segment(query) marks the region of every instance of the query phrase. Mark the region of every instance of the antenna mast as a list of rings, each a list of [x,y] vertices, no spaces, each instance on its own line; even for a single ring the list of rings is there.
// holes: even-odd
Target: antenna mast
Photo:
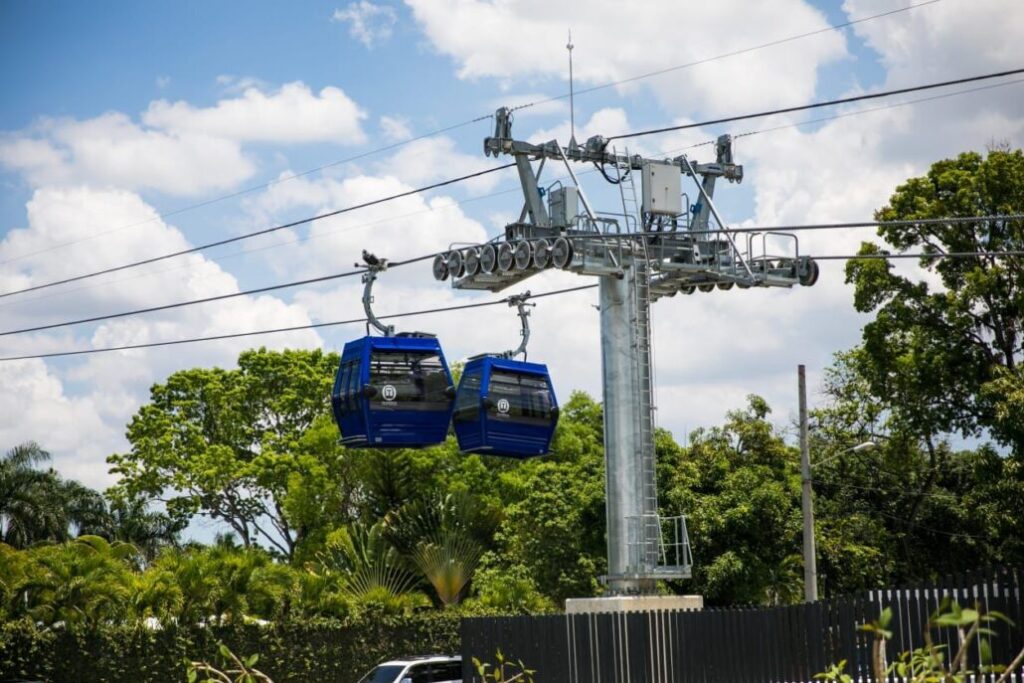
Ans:
[[[575,138],[574,113],[574,90],[573,67],[572,52],[574,48],[572,41],[570,28],[568,32],[568,41],[566,46],[569,58],[569,86],[570,108],[570,119],[571,133],[569,145],[572,149],[578,146]]]

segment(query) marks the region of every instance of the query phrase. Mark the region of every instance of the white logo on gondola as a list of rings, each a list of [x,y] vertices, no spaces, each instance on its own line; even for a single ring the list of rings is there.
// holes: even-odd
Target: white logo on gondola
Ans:
[[[395,386],[389,384],[383,386],[381,392],[382,398],[386,401],[394,401],[397,397],[397,390]]]
[[[497,403],[497,409],[499,413],[504,414],[508,414],[510,408],[510,404],[507,399],[501,398]]]

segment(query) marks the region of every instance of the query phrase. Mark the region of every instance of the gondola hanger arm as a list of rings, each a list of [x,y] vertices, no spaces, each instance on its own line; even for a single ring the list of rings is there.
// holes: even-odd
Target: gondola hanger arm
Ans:
[[[375,316],[372,310],[373,297],[371,291],[379,273],[388,270],[388,259],[382,259],[363,249],[362,255],[364,264],[355,263],[356,267],[365,266],[366,272],[361,276],[364,287],[362,301],[367,320],[366,328],[369,335],[371,326],[378,330],[383,336],[388,337],[394,336],[395,330],[394,325],[385,325]]]
[[[518,347],[500,354],[501,357],[510,359],[521,354],[524,361],[527,359],[527,347],[530,335],[530,331],[528,318],[530,314],[529,309],[537,304],[526,303],[532,294],[528,291],[521,294],[509,296],[506,300],[510,307],[516,307],[521,323],[521,340]]]

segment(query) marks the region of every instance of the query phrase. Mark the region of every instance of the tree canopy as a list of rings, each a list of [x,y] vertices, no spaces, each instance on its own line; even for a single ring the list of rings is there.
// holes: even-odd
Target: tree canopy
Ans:
[[[853,260],[847,265],[847,281],[854,285],[854,303],[858,310],[875,316],[864,328],[863,346],[844,360],[866,381],[873,396],[889,399],[887,407],[894,426],[922,437],[952,432],[976,436],[986,432],[1024,457],[1021,411],[1024,380],[1020,364],[1024,354],[1024,258],[1011,252],[1024,251],[1024,221],[980,218],[960,223],[943,222],[942,218],[967,218],[1024,213],[1024,151],[993,150],[986,156],[971,152],[935,163],[926,175],[902,183],[875,218],[885,221],[932,220],[936,222],[881,227],[878,234],[899,253],[924,253],[918,264],[930,277],[908,275],[886,260]],[[861,254],[886,253],[882,244],[863,243]],[[966,254],[970,256],[945,259],[945,254]]]
[[[151,401],[140,409],[127,428],[131,451],[109,457],[114,471],[119,476],[125,498],[150,497],[161,499],[171,514],[185,518],[201,513],[228,525],[247,548],[259,539],[290,559],[298,547],[318,526],[345,519],[344,495],[349,463],[343,450],[334,444],[333,427],[326,416],[329,392],[338,356],[317,351],[270,352],[260,349],[241,353],[236,370],[196,369],[177,372],[151,389]]]
[[[427,449],[349,450],[339,445],[327,399],[339,357],[320,350],[243,351],[235,368],[182,369],[155,386],[127,428],[130,450],[108,458],[119,483],[105,495],[56,476],[42,447],[31,443],[12,447],[0,462],[0,614],[45,622],[132,619],[221,623],[442,610],[525,612],[558,609],[566,598],[597,595],[605,568],[605,485],[601,403],[578,391],[563,405],[550,456],[523,461],[460,454],[453,438]],[[901,184],[876,217],[915,221],[964,216],[966,223],[933,222],[883,227],[862,254],[925,252],[918,269],[875,259],[852,260],[846,270],[856,308],[869,316],[860,345],[837,353],[823,385],[827,400],[812,412],[813,479],[822,595],[919,580],[992,563],[1024,562],[1024,349],[1024,273],[1019,256],[992,253],[1024,250],[1021,222],[983,218],[992,214],[1024,213],[1024,156],[1021,151],[997,150],[938,162],[924,175]],[[792,426],[777,424],[765,400],[753,394],[716,424],[697,429],[682,442],[664,429],[656,433],[658,489],[662,515],[687,515],[695,562],[693,579],[665,583],[663,591],[704,594],[708,604],[790,604],[802,598],[800,467]],[[179,543],[179,530],[199,514],[231,531],[211,544]],[[875,448],[850,450],[870,440]]]

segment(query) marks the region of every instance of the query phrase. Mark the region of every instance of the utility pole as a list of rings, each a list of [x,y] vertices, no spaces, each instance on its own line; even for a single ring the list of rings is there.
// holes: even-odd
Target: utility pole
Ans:
[[[798,370],[800,440],[802,480],[803,541],[805,602],[817,601],[817,580],[812,487],[808,434],[808,422],[806,392],[805,366],[800,364]]]

